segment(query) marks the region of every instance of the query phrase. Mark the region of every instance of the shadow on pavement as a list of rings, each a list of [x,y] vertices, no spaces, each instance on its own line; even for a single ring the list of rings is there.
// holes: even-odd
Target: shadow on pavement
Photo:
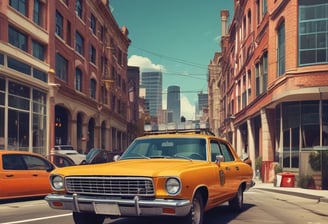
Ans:
[[[237,215],[238,216],[245,211],[255,206],[252,204],[246,204],[245,202],[243,211],[240,212],[234,211],[227,205],[222,205],[211,210],[205,213],[204,219],[204,223],[209,224],[225,224],[231,222],[231,221],[236,219]],[[143,217],[134,218],[136,217],[131,217],[131,218],[116,220],[118,221],[112,220],[111,219],[111,224],[137,224],[135,223],[142,224],[169,224],[167,223],[174,224],[180,224],[175,217],[149,217],[141,218]]]

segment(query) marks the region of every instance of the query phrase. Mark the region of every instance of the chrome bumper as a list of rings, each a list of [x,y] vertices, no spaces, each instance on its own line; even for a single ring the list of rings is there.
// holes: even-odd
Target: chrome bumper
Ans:
[[[189,200],[156,199],[148,200],[141,199],[137,196],[134,197],[134,199],[121,199],[91,196],[78,195],[76,194],[70,195],[52,194],[48,194],[45,198],[51,208],[58,209],[67,210],[71,210],[75,212],[86,212],[100,214],[104,215],[123,216],[186,216],[190,211],[192,205]]]

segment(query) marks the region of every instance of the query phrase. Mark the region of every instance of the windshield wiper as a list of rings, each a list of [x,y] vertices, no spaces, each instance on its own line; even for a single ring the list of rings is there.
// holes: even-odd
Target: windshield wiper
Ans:
[[[192,161],[192,159],[188,157],[180,155],[174,155],[173,158],[178,158],[187,160]]]
[[[131,156],[124,157],[123,159],[150,159],[150,157],[145,156],[145,155],[133,153],[132,155],[131,153]]]

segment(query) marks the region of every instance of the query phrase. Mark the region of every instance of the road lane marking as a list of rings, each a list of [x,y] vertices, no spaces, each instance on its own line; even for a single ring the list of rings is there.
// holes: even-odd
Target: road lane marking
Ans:
[[[15,221],[0,223],[1,224],[13,224],[26,223],[30,222],[43,220],[57,218],[68,216],[72,215],[72,213],[67,213],[69,214],[65,214],[52,216],[43,217],[39,218],[29,219],[17,221]]]

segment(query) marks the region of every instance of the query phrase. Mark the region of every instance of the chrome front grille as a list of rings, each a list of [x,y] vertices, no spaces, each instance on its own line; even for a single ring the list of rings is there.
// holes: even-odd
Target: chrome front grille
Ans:
[[[99,176],[91,177],[85,176],[87,177],[66,177],[65,182],[66,188],[68,193],[89,194],[98,195],[123,196],[133,196],[137,195],[142,196],[154,196],[154,191],[153,182],[151,178],[139,177],[117,177]]]

